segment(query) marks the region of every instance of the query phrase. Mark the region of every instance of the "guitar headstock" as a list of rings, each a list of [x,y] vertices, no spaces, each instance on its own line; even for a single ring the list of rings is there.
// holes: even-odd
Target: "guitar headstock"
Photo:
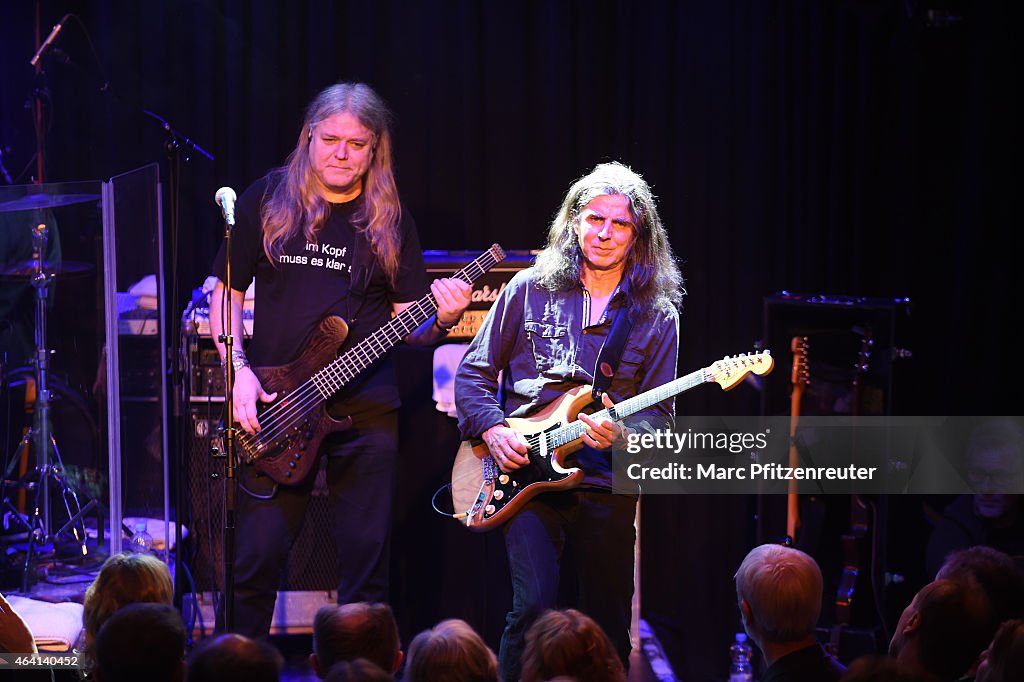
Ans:
[[[504,250],[498,243],[494,243],[488,250],[487,252],[494,258],[496,263],[502,261],[506,258],[506,254]]]
[[[732,389],[750,373],[762,376],[771,372],[774,366],[774,361],[769,350],[752,353],[727,356],[711,365],[706,370],[709,380],[718,383],[722,389],[727,391]]]
[[[809,345],[807,337],[793,336],[791,343],[791,349],[793,356],[793,363],[791,377],[791,384],[796,389],[803,389],[809,382],[809,359],[808,355]]]
[[[870,358],[874,343],[872,330],[868,328],[855,327],[853,331],[861,336],[861,342],[856,362],[854,366],[854,371],[855,381],[857,381],[860,375],[866,374],[869,368]]]

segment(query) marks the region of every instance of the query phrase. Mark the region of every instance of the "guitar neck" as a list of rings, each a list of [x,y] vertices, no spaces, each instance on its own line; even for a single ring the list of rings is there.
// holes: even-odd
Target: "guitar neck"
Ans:
[[[698,370],[655,388],[622,401],[613,406],[590,415],[596,422],[606,419],[616,421],[626,418],[651,406],[709,381],[707,368]],[[560,447],[582,437],[588,427],[580,421],[574,421],[547,434],[550,448]]]
[[[369,336],[316,373],[312,379],[324,399],[339,390],[366,368],[383,356],[428,319],[439,308],[433,294],[428,293]],[[506,257],[501,247],[495,244],[471,263],[452,275],[452,279],[458,279],[470,284]]]

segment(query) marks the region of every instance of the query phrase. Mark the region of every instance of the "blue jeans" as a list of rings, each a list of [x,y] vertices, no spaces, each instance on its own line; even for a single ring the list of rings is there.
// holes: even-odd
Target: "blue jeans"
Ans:
[[[393,412],[358,422],[349,429],[329,436],[320,449],[328,457],[326,471],[337,557],[339,603],[387,600],[391,511],[397,451],[397,413]],[[280,486],[270,499],[261,499],[245,491],[263,495],[273,491],[272,482],[265,477],[255,477],[253,467],[243,465],[240,469],[236,536],[234,632],[255,638],[267,636],[271,625],[275,600],[288,554],[300,530],[315,478],[313,473],[299,486]],[[222,614],[218,614],[218,631],[223,627]]]
[[[513,589],[513,606],[507,616],[499,653],[502,680],[519,680],[526,632],[540,614],[548,608],[574,607],[591,617],[602,627],[626,666],[631,648],[630,631],[634,583],[635,497],[588,489],[543,493],[528,503],[503,526]],[[567,550],[576,570],[577,593],[568,604],[558,604],[562,561]]]

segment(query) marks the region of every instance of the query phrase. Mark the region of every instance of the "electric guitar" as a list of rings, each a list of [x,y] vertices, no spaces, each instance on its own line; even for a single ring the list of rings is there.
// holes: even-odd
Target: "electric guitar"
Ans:
[[[238,429],[237,444],[244,460],[279,484],[296,485],[303,481],[314,468],[322,440],[330,433],[350,428],[352,418],[335,419],[326,412],[326,400],[386,353],[437,311],[437,304],[432,294],[427,294],[339,357],[336,352],[348,335],[348,325],[341,317],[333,316],[325,317],[304,343],[297,360],[282,366],[253,368],[265,391],[279,394],[273,402],[257,406],[261,431],[253,435]],[[471,283],[505,258],[505,252],[497,243],[451,277]]]
[[[807,355],[809,347],[807,337],[793,336],[791,343],[791,349],[793,356],[793,364],[791,376],[792,393],[791,403],[789,465],[792,469],[799,466],[799,453],[794,440],[797,432],[800,418],[802,397],[809,380],[809,363]],[[795,543],[797,530],[800,526],[798,484],[797,480],[789,480],[787,503],[787,536]]]
[[[836,591],[835,604],[835,622],[831,629],[827,649],[838,658],[842,633],[854,620],[854,605],[858,586],[865,578],[861,564],[873,557],[874,547],[861,548],[871,526],[869,502],[862,496],[855,493],[850,495],[850,524],[848,530],[841,537],[844,563]],[[872,331],[868,328],[863,330],[854,329],[863,336],[853,372],[851,416],[855,419],[862,414],[863,380],[868,371],[871,353],[874,343]],[[853,458],[858,454],[857,429],[853,428]],[[873,580],[873,570],[866,576]],[[869,579],[868,586],[873,589]]]
[[[577,486],[584,476],[580,468],[565,468],[562,463],[565,456],[581,448],[586,425],[576,417],[592,401],[591,386],[583,385],[569,391],[530,417],[507,419],[509,426],[522,434],[529,445],[529,464],[508,473],[501,471],[483,440],[462,441],[452,471],[451,488],[455,518],[471,530],[484,531],[497,527],[514,515],[528,500],[545,491],[570,489]],[[595,420],[620,420],[666,399],[705,383],[716,383],[724,390],[730,390],[750,373],[765,375],[772,370],[774,362],[768,350],[755,353],[727,357],[715,363],[590,415]]]

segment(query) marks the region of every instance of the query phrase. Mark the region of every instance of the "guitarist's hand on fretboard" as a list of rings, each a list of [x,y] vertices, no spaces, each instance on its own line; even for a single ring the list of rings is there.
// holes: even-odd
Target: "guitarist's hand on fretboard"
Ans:
[[[458,323],[463,313],[468,307],[471,301],[472,286],[466,282],[453,278],[442,278],[434,280],[431,285],[431,291],[434,296],[438,306],[437,319],[441,326],[450,327]]]
[[[484,431],[481,437],[487,445],[491,455],[501,470],[507,472],[516,470],[528,464],[529,460],[527,455],[529,446],[519,433],[513,429],[502,424],[498,424]]]
[[[239,423],[244,431],[250,434],[256,434],[260,429],[260,425],[257,419],[257,401],[268,402],[275,400],[277,393],[267,394],[255,374],[250,367],[243,367],[236,371],[234,389],[232,394],[234,419]]]
[[[606,419],[598,422],[581,412],[577,417],[589,427],[582,437],[583,442],[590,447],[601,450],[606,450],[611,448],[613,444],[623,437],[622,428],[619,423]],[[605,408],[611,408],[615,405],[606,393],[602,393],[602,403]]]

